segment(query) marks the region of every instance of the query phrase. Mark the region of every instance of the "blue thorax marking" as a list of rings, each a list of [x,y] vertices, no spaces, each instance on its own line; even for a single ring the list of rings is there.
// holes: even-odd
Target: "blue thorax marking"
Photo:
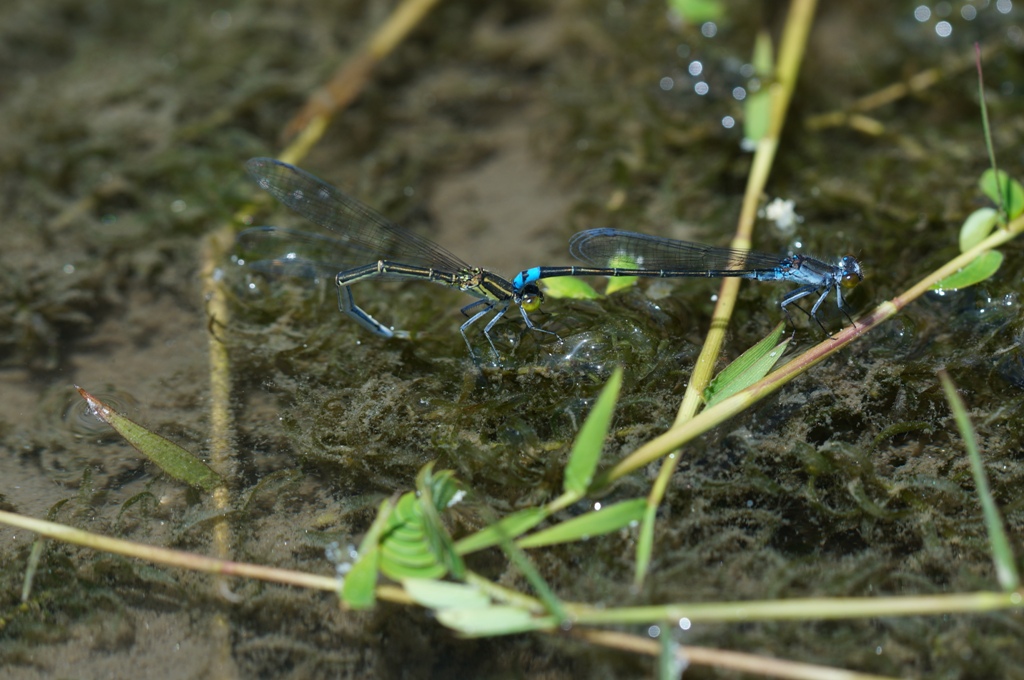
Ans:
[[[513,280],[513,285],[516,290],[520,291],[527,285],[535,282],[540,278],[541,272],[541,267],[533,267],[516,275]]]

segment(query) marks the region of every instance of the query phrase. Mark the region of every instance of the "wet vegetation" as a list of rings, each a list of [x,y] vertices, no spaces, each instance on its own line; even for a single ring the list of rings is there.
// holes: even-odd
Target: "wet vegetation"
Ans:
[[[445,527],[456,539],[560,495],[573,442],[617,366],[623,382],[603,450],[603,470],[671,427],[711,322],[719,281],[647,282],[596,300],[549,297],[532,321],[561,338],[529,332],[514,309],[492,331],[502,357],[492,359],[479,324],[467,332],[479,359],[470,357],[458,330],[467,296],[423,282],[358,283],[352,293],[372,316],[411,332],[411,339],[378,339],[339,313],[332,282],[277,279],[235,264],[227,251],[215,263],[225,312],[212,313],[202,266],[211,256],[210,238],[260,193],[242,171],[246,158],[276,153],[284,124],[392,9],[378,3],[238,3],[213,11],[204,3],[114,5],[52,0],[0,8],[0,192],[5,206],[0,280],[1,509],[142,543],[325,575],[336,573],[325,549],[360,545],[384,500],[415,489],[424,466],[451,471],[468,498],[444,512]],[[760,28],[779,36],[786,8],[730,4],[714,31],[674,19],[664,3],[442,2],[379,67],[356,101],[299,164],[469,261],[508,276],[530,265],[571,263],[565,243],[579,229],[611,227],[726,245],[733,232],[752,160],[741,147],[743,106],[733,88],[758,89],[747,66]],[[634,584],[638,528],[526,552],[560,600],[612,607],[686,602],[967,593],[999,589],[972,471],[936,372],[945,368],[967,405],[1013,551],[1021,555],[1023,459],[1020,247],[1011,241],[997,274],[974,287],[930,293],[778,391],[686,445],[657,515],[652,561],[639,589]],[[1021,179],[1020,9],[914,19],[914,3],[830,3],[819,10],[768,187],[771,194],[793,200],[803,220],[787,231],[761,220],[753,240],[758,250],[858,257],[868,277],[847,299],[860,316],[956,256],[959,225],[987,200],[977,181],[988,166],[970,44],[985,47],[986,100],[999,167]],[[646,677],[651,660],[552,634],[459,640],[426,609],[384,602],[367,612],[341,611],[333,594],[243,579],[228,581],[238,601],[226,602],[205,575],[47,540],[28,599],[21,594],[34,536],[5,527],[0,594],[0,665],[13,677],[141,673],[198,677],[229,664],[239,676],[296,677]],[[672,634],[675,641],[895,676],[1010,677],[1024,672],[1020,609],[993,613],[703,624]],[[203,459],[217,458],[210,343],[224,347],[230,368],[228,502],[163,474],[110,431],[96,428],[72,393],[76,383]],[[748,283],[741,287],[719,368],[770,333],[788,284]],[[647,494],[659,467],[652,463],[556,513],[548,525]],[[833,127],[820,116],[938,65],[943,70],[930,86]],[[464,556],[468,569],[507,588],[534,592],[515,560],[494,548]],[[817,326],[796,312],[789,358],[827,339]],[[277,205],[246,209],[261,223],[311,229]],[[822,309],[832,332],[848,324],[830,298]],[[693,665],[686,677],[737,677],[738,672]],[[940,19],[953,25],[950,38],[936,37]],[[619,628],[646,636],[647,625]]]

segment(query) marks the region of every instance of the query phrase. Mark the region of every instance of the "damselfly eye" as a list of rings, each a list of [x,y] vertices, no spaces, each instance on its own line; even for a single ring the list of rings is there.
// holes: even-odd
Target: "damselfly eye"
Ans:
[[[851,288],[857,285],[863,280],[863,276],[860,264],[856,259],[851,256],[844,256],[840,264],[843,274],[840,285],[845,288]]]
[[[539,294],[524,294],[521,299],[520,304],[523,309],[528,312],[533,312],[540,308],[543,300]]]

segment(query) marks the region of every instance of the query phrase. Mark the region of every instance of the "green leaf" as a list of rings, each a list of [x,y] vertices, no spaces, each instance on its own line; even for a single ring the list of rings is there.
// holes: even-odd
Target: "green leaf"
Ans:
[[[397,501],[380,536],[379,570],[396,581],[405,578],[438,578],[449,573],[458,578],[464,577],[465,567],[441,521],[440,512],[454,502],[460,490],[451,470],[433,473],[432,463],[427,463],[417,476],[417,491],[404,494]]]
[[[432,550],[423,532],[423,517],[418,511],[418,504],[414,493],[410,492],[402,495],[397,504],[380,539],[380,571],[394,580],[410,577],[429,578],[439,578],[445,574],[446,570]]]
[[[610,277],[605,290],[605,295],[610,295],[616,292],[630,288],[636,284],[638,277],[632,276],[618,276],[614,277]],[[636,258],[626,254],[616,254],[608,259],[604,266],[610,268],[627,270],[640,268]]]
[[[503,635],[556,628],[559,620],[552,616],[535,616],[531,612],[517,607],[503,605],[483,608],[449,609],[437,611],[437,619],[444,625],[466,636],[477,637]]]
[[[394,506],[393,515],[391,519],[391,526],[395,527],[415,520],[419,517],[419,513],[414,494],[406,493],[401,496]]]
[[[775,65],[772,41],[770,33],[765,30],[761,30],[756,37],[751,63],[756,74],[762,78],[769,78],[774,73]]]
[[[394,503],[389,500],[381,501],[377,515],[360,544],[358,551],[359,557],[345,578],[340,594],[343,601],[354,609],[364,609],[372,607],[375,602],[375,589],[380,563],[381,553],[379,547],[379,541],[389,522],[394,508]]]
[[[349,572],[345,575],[341,590],[341,599],[355,610],[372,608],[375,603],[375,590],[380,562],[381,551],[379,546],[375,545],[371,548],[360,552],[359,558]]]
[[[592,286],[577,277],[566,276],[543,279],[543,291],[545,296],[557,299],[597,299],[601,297]]]
[[[989,236],[998,223],[999,214],[996,210],[987,207],[976,210],[966,219],[961,228],[959,236],[959,245],[961,252],[965,252],[979,243]]]
[[[640,498],[625,501],[579,516],[520,539],[516,544],[522,548],[532,548],[581,540],[615,531],[641,519],[647,500]]]
[[[538,524],[548,516],[548,511],[544,508],[528,508],[506,517],[496,523],[458,541],[455,546],[459,554],[467,554],[497,545],[506,537],[514,539]]]
[[[416,603],[424,607],[437,611],[456,608],[461,609],[482,609],[490,606],[491,602],[489,597],[474,586],[428,579],[407,578],[401,581],[405,590]]]
[[[706,405],[709,407],[754,384],[768,373],[781,357],[788,341],[779,342],[785,326],[780,322],[770,334],[745,352],[717,375],[706,388],[703,395]]]
[[[452,470],[443,470],[433,474],[433,463],[429,463],[420,470],[417,476],[417,488],[421,493],[423,497],[434,499],[430,509],[444,510],[457,502],[457,497],[461,498],[460,494],[461,490]]]
[[[770,35],[766,31],[761,31],[756,38],[752,60],[755,72],[760,80],[760,89],[753,92],[749,92],[743,106],[744,112],[744,135],[746,141],[755,143],[761,140],[769,131],[771,119],[771,108],[772,104],[769,84],[774,68],[773,46]]]
[[[1015,560],[998,508],[992,495],[987,474],[980,455],[973,426],[967,413],[966,408],[952,381],[943,370],[939,375],[948,402],[952,411],[969,456],[972,471],[988,534],[998,581],[1006,592],[1012,592],[1018,589],[1020,582]]]
[[[460,556],[455,549],[454,542],[441,520],[440,511],[447,508],[453,502],[460,490],[455,482],[453,470],[444,470],[433,475],[433,462],[423,466],[417,477],[418,501],[424,518],[423,531],[432,552],[438,560],[454,578],[461,580],[465,578],[465,566]]]
[[[684,20],[696,24],[701,24],[708,21],[718,21],[724,14],[725,8],[720,0],[668,0],[668,7]]]
[[[1003,255],[998,251],[986,251],[965,267],[948,277],[932,285],[930,290],[955,290],[965,288],[988,279],[998,270],[1003,260]]]
[[[1015,181],[1004,171],[998,171],[998,184],[996,173],[989,169],[982,174],[979,184],[982,191],[999,207],[1006,210],[1009,219],[1014,219],[1024,211],[1024,189],[1019,182]]]
[[[431,578],[443,576],[445,572],[443,567],[428,546],[424,534],[398,538],[394,535],[388,535],[382,547],[382,556],[387,562],[385,569],[388,575],[394,577],[418,577]]]
[[[94,415],[108,424],[136,449],[174,479],[209,492],[221,484],[221,477],[193,454],[173,442],[146,429],[116,412],[110,407],[80,387],[75,387],[88,404]]]
[[[576,439],[565,470],[564,492],[580,497],[584,495],[593,478],[610,424],[622,382],[622,367],[616,367],[583,425]]]
[[[605,289],[605,294],[610,295],[619,291],[628,289],[634,286],[638,280],[638,277],[632,276],[619,276],[617,277],[610,277]]]
[[[394,544],[390,542],[380,546],[380,572],[391,578],[397,580],[414,577],[419,578],[437,579],[446,575],[446,568],[438,562],[434,556],[425,549],[418,555],[408,556],[394,554]]]

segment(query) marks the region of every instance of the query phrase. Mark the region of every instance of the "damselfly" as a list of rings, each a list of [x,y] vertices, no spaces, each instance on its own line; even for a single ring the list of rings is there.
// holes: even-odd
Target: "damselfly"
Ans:
[[[460,331],[472,355],[473,350],[466,333],[467,328],[490,312],[496,312],[484,328],[484,334],[496,357],[498,353],[489,333],[511,304],[517,305],[528,328],[549,333],[534,326],[526,313],[538,309],[543,299],[539,289],[532,280],[516,285],[499,276],[480,268],[470,266],[434,242],[401,228],[364,204],[297,167],[269,158],[253,158],[245,165],[262,189],[305,218],[331,231],[331,237],[269,227],[258,227],[244,231],[238,239],[266,251],[268,242],[285,243],[290,238],[317,244],[338,253],[335,280],[338,289],[339,309],[371,332],[384,337],[408,336],[407,332],[394,330],[379,322],[354,303],[350,286],[365,279],[420,279],[457,289],[480,299],[461,309],[468,319],[461,325]],[[289,252],[281,252],[272,262],[292,271],[322,269],[323,262],[309,260]]]
[[[816,315],[819,307],[831,291],[835,290],[839,309],[853,322],[846,308],[842,290],[850,290],[863,280],[860,263],[852,256],[844,256],[834,265],[803,255],[780,257],[754,251],[718,247],[619,230],[603,228],[578,232],[570,239],[570,251],[573,256],[594,266],[537,267],[520,272],[513,280],[514,289],[521,290],[543,278],[586,275],[609,276],[676,277],[737,277],[767,281],[789,281],[801,285],[782,299],[780,306],[789,317],[787,306],[813,294],[821,292],[808,314],[825,329]]]

